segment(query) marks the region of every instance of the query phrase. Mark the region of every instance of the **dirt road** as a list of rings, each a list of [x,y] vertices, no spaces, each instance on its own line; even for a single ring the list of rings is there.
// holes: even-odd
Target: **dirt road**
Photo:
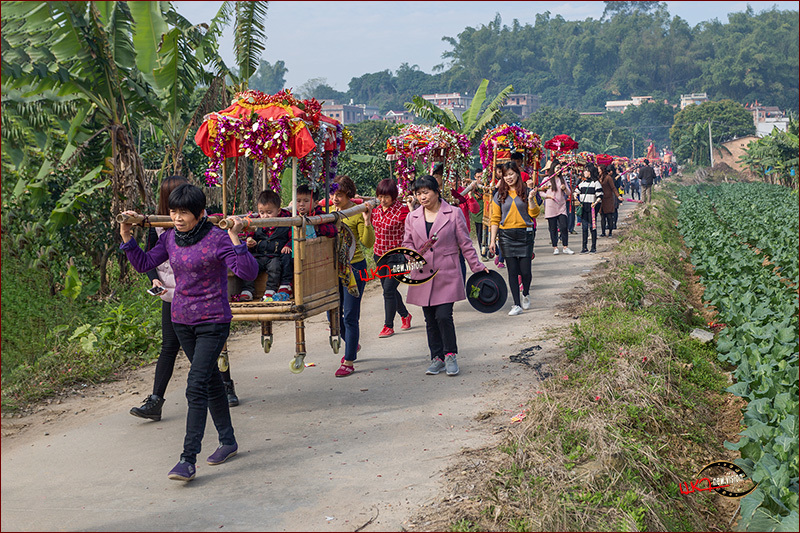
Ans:
[[[527,366],[508,361],[510,356],[531,345],[542,346],[535,357],[543,360],[558,349],[553,327],[574,321],[559,310],[563,293],[580,284],[587,272],[600,262],[617,239],[599,239],[598,254],[552,255],[545,219],[540,218],[533,269],[532,308],[516,318],[507,316],[512,298],[500,312],[488,315],[476,312],[465,301],[455,305],[461,374],[455,377],[424,375],[429,362],[422,309],[411,306],[413,329],[379,340],[383,309],[379,285],[368,287],[362,309],[362,347],[353,376],[337,380],[333,375],[340,358],[329,349],[324,315],[307,320],[308,363],[316,363],[297,376],[288,371],[294,345],[293,323],[275,323],[275,342],[270,354],[263,354],[258,331],[237,335],[229,341],[233,374],[242,403],[231,411],[240,451],[238,456],[219,466],[206,466],[204,459],[217,444],[210,418],[195,480],[187,484],[168,480],[166,474],[179,458],[185,423],[186,401],[183,394],[187,364],[182,361],[168,389],[162,421],[147,422],[127,414],[151,390],[153,366],[137,372],[125,382],[112,383],[47,407],[24,419],[3,418],[2,474],[2,531],[212,531],[331,531],[425,529],[408,521],[418,509],[442,499],[442,472],[461,449],[488,446],[500,439],[499,427],[507,425],[535,388],[536,374]],[[620,216],[621,225],[635,204],[624,202]],[[571,248],[580,251],[580,235],[571,235]]]

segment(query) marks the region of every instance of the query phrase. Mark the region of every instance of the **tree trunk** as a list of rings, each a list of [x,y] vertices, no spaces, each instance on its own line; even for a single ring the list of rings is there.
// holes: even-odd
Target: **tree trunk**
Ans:
[[[99,266],[100,282],[100,290],[101,294],[107,294],[109,290],[109,283],[107,273],[107,266],[111,255],[115,250],[115,248],[110,246],[106,246],[101,257]]]

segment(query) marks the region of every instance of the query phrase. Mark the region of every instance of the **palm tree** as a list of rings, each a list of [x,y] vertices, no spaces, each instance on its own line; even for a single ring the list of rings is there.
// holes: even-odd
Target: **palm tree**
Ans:
[[[509,85],[500,92],[481,113],[481,109],[486,99],[486,90],[489,82],[487,79],[483,79],[477,90],[469,108],[462,116],[460,121],[451,110],[442,108],[418,96],[414,96],[411,102],[405,102],[406,109],[413,112],[420,117],[440,124],[458,133],[465,134],[471,142],[482,133],[484,128],[492,124],[499,114],[508,96],[513,90],[513,86]]]

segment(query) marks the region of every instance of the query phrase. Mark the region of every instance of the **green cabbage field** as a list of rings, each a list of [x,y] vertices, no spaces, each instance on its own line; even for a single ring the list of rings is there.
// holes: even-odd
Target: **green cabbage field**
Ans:
[[[736,366],[735,383],[726,390],[747,401],[743,422],[744,430],[738,443],[725,442],[726,447],[742,453],[737,462],[759,487],[741,500],[740,530],[763,531],[798,531],[798,267],[798,197],[796,192],[781,186],[758,183],[736,183],[713,186],[705,185],[684,187],[679,190],[679,228],[691,253],[691,260],[705,290],[703,299],[719,312],[716,321],[728,325],[718,334],[717,345],[719,359]]]

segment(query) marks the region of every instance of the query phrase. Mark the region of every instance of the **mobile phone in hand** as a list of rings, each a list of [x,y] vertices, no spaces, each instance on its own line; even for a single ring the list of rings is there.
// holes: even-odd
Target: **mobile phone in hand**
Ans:
[[[161,293],[165,291],[164,287],[152,287],[146,291],[149,294],[155,296],[159,296]]]

